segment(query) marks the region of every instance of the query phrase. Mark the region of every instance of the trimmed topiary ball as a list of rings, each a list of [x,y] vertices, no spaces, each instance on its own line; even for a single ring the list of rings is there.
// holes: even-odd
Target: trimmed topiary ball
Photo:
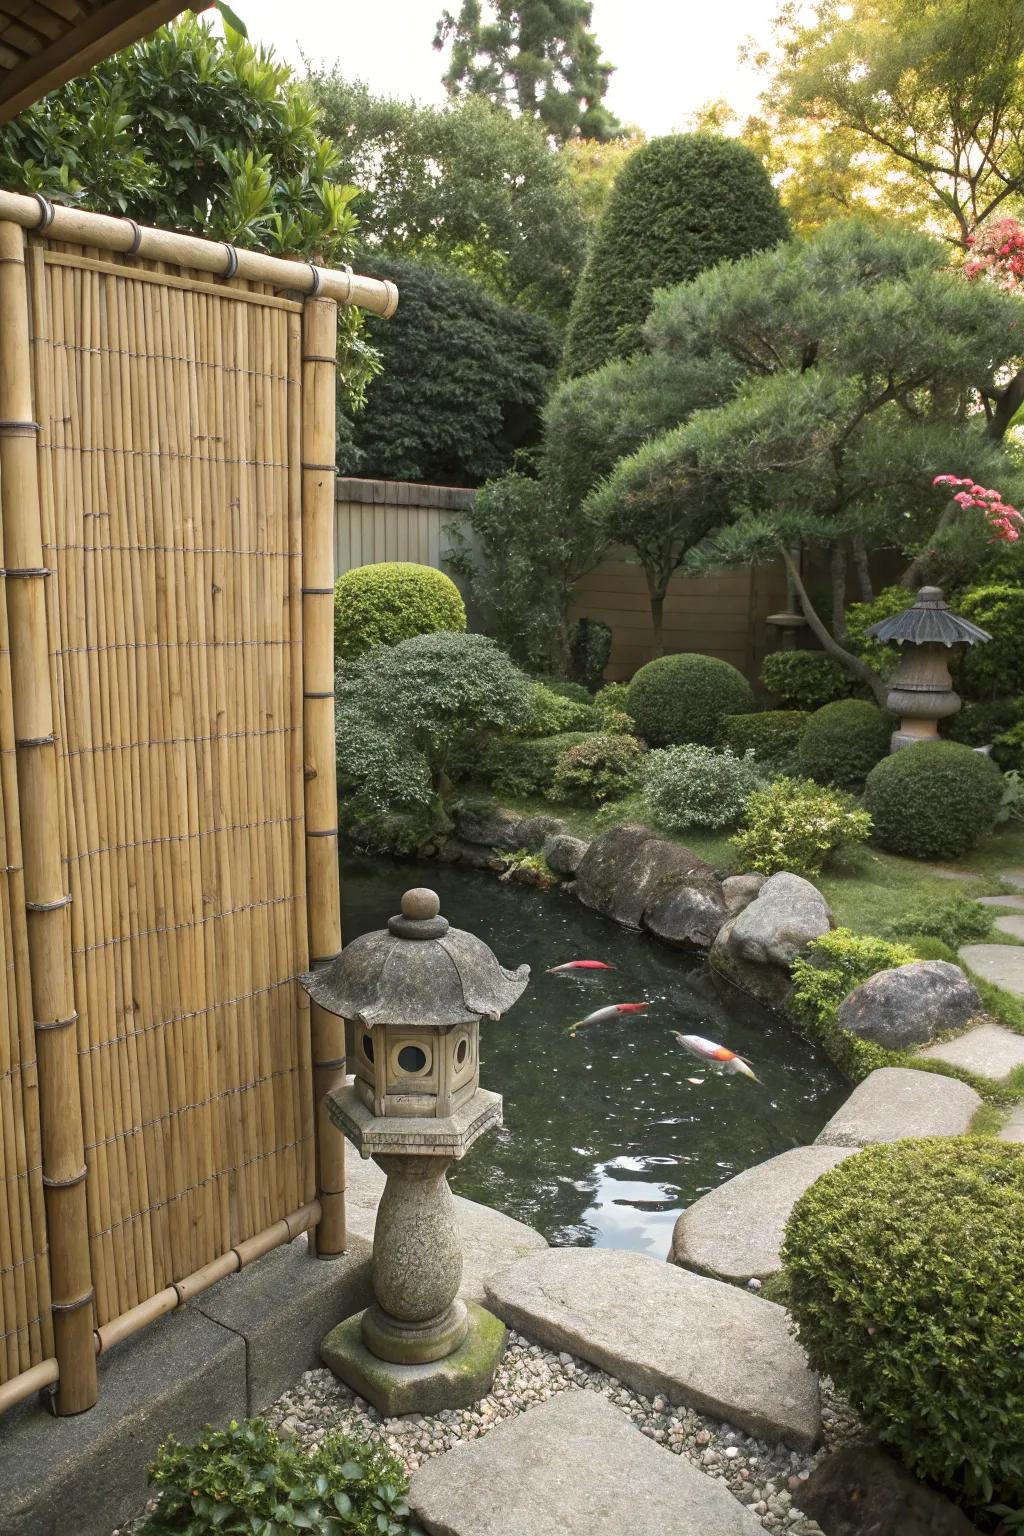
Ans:
[[[876,764],[865,783],[864,803],[873,818],[875,839],[887,851],[923,859],[953,857],[970,850],[993,826],[1001,804],[1002,792],[1000,771],[983,755],[955,742],[928,741],[905,747]]]
[[[751,749],[758,762],[780,762],[789,760],[796,751],[805,726],[810,718],[809,712],[802,710],[773,710],[768,711],[730,715],[723,719],[720,732],[720,742],[739,756]]]
[[[827,704],[811,715],[800,737],[797,756],[801,772],[821,783],[852,790],[861,788],[870,770],[888,753],[892,726],[891,722],[876,705],[863,700],[847,699]]]
[[[418,635],[445,631],[464,632],[467,626],[465,604],[454,582],[438,569],[410,562],[389,562],[356,567],[339,578],[335,585],[334,610],[336,656],[353,661],[377,645],[393,645]]]
[[[828,1171],[797,1201],[787,1224],[782,1252],[787,1280],[787,1304],[813,1368],[830,1376],[868,1426],[888,1442],[912,1470],[976,1504],[998,1500],[1015,1507],[1024,1502],[1024,1157],[1019,1148],[989,1139],[961,1137],[906,1140],[869,1147]]]
[[[636,723],[638,734],[654,747],[690,743],[714,745],[723,716],[749,710],[753,702],[752,692],[745,678],[736,668],[721,660],[695,653],[681,653],[656,659],[640,669],[630,682],[626,708]]]
[[[853,688],[852,679],[839,664],[821,652],[791,650],[780,650],[767,656],[762,664],[760,681],[779,709],[815,710],[832,701],[849,696]]]

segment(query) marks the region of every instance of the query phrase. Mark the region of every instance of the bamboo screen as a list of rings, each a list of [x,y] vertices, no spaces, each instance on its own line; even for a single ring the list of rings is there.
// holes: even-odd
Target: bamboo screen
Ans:
[[[63,854],[68,878],[91,1263],[100,1326],[313,1199],[314,1169],[309,1021],[293,978],[307,963],[303,838],[300,471],[301,305],[262,289],[65,245],[29,241],[28,267],[44,561],[51,569],[47,602]]]

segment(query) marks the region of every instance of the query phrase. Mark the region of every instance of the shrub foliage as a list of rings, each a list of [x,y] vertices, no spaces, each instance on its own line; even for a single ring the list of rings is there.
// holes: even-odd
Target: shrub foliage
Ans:
[[[542,738],[498,737],[486,743],[479,756],[478,771],[499,795],[514,797],[540,796],[553,799],[555,772],[567,749],[591,739],[585,732],[572,732]]]
[[[780,650],[767,656],[762,664],[760,682],[780,709],[813,711],[832,701],[848,696],[853,685],[850,677],[836,662],[821,652]]]
[[[646,747],[632,736],[621,734],[593,734],[564,750],[558,761],[553,778],[553,798],[596,804],[623,797],[638,786],[640,779]]]
[[[689,744],[653,752],[644,767],[643,798],[648,812],[658,825],[677,831],[698,827],[715,829],[735,824],[750,793],[762,783],[762,776],[750,751],[738,756],[729,749],[719,752],[703,745]]]
[[[871,1146],[826,1172],[798,1201],[787,1224],[782,1253],[788,1282],[788,1306],[813,1367],[829,1375],[861,1416],[919,1476],[931,1479],[976,1504],[996,1498],[1014,1506],[1024,1502],[1024,1374],[1021,1370],[1022,1330],[1021,1276],[1024,1271],[1024,1159],[1017,1148],[988,1139],[931,1138]]]
[[[719,738],[722,744],[739,755],[751,750],[758,762],[778,762],[790,760],[795,753],[804,727],[810,717],[806,710],[788,709],[729,715],[723,718]]]
[[[806,780],[783,777],[748,796],[740,829],[730,840],[737,851],[742,868],[770,875],[782,871],[808,876],[817,875],[830,858],[841,849],[863,842],[871,832],[870,815],[859,809],[848,796]]]
[[[888,752],[892,726],[890,721],[877,706],[864,700],[846,699],[827,704],[812,714],[799,740],[798,759],[801,772],[821,783],[852,790],[859,789],[871,770]]]
[[[531,714],[517,733],[525,737],[546,737],[564,733],[594,730],[599,726],[601,718],[599,711],[591,704],[579,701],[546,683],[535,682],[533,686]]]
[[[993,693],[1007,695],[1019,692],[1024,678],[1024,585],[1005,583],[973,588],[958,600],[957,611],[989,632],[992,638],[989,642],[970,647],[963,658],[960,669],[965,690],[980,699],[991,698]]]
[[[677,745],[692,742],[713,746],[723,716],[751,708],[752,695],[749,685],[740,672],[725,661],[694,653],[682,653],[658,658],[640,668],[631,681],[627,697],[627,710],[636,722],[638,733],[653,746]]]
[[[922,742],[902,749],[878,763],[866,780],[864,802],[874,822],[874,836],[881,846],[891,852],[924,859],[958,856],[973,847],[993,826],[1001,804],[1002,793],[999,770],[984,756],[954,741]]]
[[[465,631],[467,610],[453,580],[434,568],[409,562],[388,562],[357,567],[343,574],[335,584],[334,607],[335,651],[339,659],[354,660],[376,645],[392,645],[416,635],[444,631]]]
[[[815,1043],[820,1045],[842,1071],[855,1081],[894,1060],[894,1054],[841,1028],[838,1023],[839,1008],[848,995],[877,972],[905,965],[917,958],[916,948],[839,927],[813,941],[792,965],[793,986],[788,1005],[793,1017]]]

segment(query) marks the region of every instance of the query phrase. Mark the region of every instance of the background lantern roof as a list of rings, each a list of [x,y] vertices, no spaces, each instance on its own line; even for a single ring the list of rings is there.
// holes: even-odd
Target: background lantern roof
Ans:
[[[971,645],[991,640],[990,634],[976,625],[952,612],[943,597],[941,589],[936,587],[923,587],[918,592],[916,601],[912,607],[899,614],[883,620],[869,627],[865,633],[881,642],[894,642],[898,644],[940,644],[950,647],[957,644]]]
[[[439,913],[439,900],[435,892],[420,888],[404,893],[401,913],[390,919],[387,928],[362,935],[347,945],[338,957],[325,966],[298,978],[313,1000],[329,1012],[358,1022],[367,1028],[388,1025],[410,1028],[449,1028],[484,1018],[497,1019],[521,996],[529,980],[530,966],[522,965],[512,972],[501,965],[489,947],[473,934],[451,927]]]

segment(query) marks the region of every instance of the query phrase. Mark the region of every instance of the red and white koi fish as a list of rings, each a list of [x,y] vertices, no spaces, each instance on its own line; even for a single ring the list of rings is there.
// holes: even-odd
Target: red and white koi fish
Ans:
[[[547,974],[557,974],[578,971],[607,971],[616,970],[615,966],[596,960],[585,959],[581,960],[575,960],[547,969]]]
[[[570,1026],[568,1033],[572,1038],[578,1029],[588,1025],[609,1021],[618,1017],[646,1011],[650,1005],[646,1002],[638,1003],[624,1003],[606,1006],[596,1010],[583,1019]]]
[[[760,1082],[746,1061],[728,1048],[696,1035],[684,1035],[676,1031],[671,1031],[675,1040],[688,1052],[727,1073],[735,1073],[743,1075],[756,1082]]]

